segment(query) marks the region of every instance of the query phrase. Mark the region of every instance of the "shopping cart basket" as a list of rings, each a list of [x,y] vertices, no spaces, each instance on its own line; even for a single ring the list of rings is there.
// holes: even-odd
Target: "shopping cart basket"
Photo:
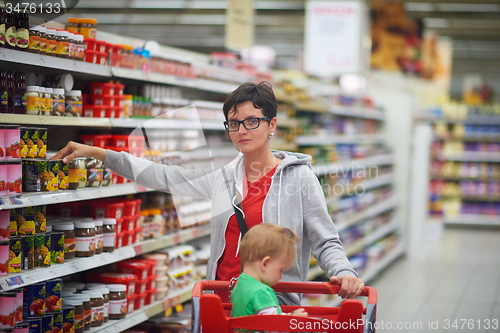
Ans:
[[[331,332],[368,333],[375,332],[377,293],[373,287],[365,287],[361,295],[367,297],[366,308],[361,301],[356,299],[348,299],[343,301],[340,307],[290,306],[281,306],[283,312],[287,313],[299,308],[304,308],[309,317],[302,317],[287,315],[254,315],[230,318],[231,303],[222,303],[219,296],[211,293],[202,293],[205,291],[228,290],[229,282],[225,281],[199,281],[194,286],[192,296],[192,333],[221,333],[238,332],[238,329],[253,331],[303,332]],[[277,292],[286,292],[324,294],[337,294],[340,289],[340,285],[334,285],[328,282],[280,282],[272,287]]]

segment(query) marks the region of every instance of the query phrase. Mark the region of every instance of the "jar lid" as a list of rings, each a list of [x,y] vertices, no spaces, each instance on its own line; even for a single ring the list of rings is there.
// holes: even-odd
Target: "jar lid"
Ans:
[[[117,222],[116,219],[112,218],[103,218],[102,220],[104,225],[116,225]]]
[[[74,34],[74,40],[78,42],[83,42],[84,40],[84,36],[80,34]]]
[[[83,294],[89,295],[92,298],[101,298],[103,295],[101,291],[97,289],[93,289],[91,290],[83,290],[82,293]]]
[[[62,297],[68,297],[76,293],[76,289],[75,287],[74,291],[70,289],[69,290],[63,290],[61,293]],[[66,289],[66,287],[64,288]]]
[[[27,86],[26,88],[28,92],[30,91],[39,92],[39,88],[41,87],[37,86]]]
[[[53,91],[53,88],[47,88],[46,86],[45,91],[45,93],[51,93],[52,95]]]
[[[109,292],[125,292],[126,290],[126,285],[122,284],[110,284],[105,286],[111,291]]]
[[[58,79],[58,86],[61,88],[65,89],[66,91],[70,91],[73,89],[74,83],[74,79],[72,75],[70,74],[62,74]],[[77,90],[76,90],[74,91],[79,91]]]
[[[42,28],[38,26],[34,26],[30,28],[30,31],[41,31],[40,28]]]
[[[85,286],[86,289],[93,289],[93,287],[103,287],[106,285],[103,283],[87,283]]]
[[[90,229],[95,228],[95,223],[93,222],[75,222],[75,228],[82,229]]]
[[[56,31],[56,36],[64,37],[68,37],[69,36],[69,32],[62,30],[58,31]]]
[[[48,233],[52,232],[52,225],[47,224],[46,227],[46,232]]]
[[[54,88],[53,91],[54,94],[60,95],[64,95],[65,93],[64,89],[60,88]]]
[[[89,302],[91,297],[90,296],[89,294],[74,294],[68,297],[68,298],[72,299],[76,299],[83,300],[85,302]]]
[[[102,273],[98,275],[99,280],[104,282],[108,282],[114,284],[116,283],[121,284],[130,282],[134,282],[137,280],[136,276],[132,274],[120,273]]]
[[[63,297],[63,307],[64,305],[75,306],[81,306],[83,304],[83,300],[75,298],[73,298]]]
[[[73,18],[71,17],[67,19],[67,22],[70,23],[76,23],[80,24],[81,23],[81,19],[79,18]]]
[[[45,28],[45,33],[52,36],[56,36],[57,31],[53,29]]]
[[[52,225],[54,230],[65,231],[74,230],[74,224],[72,223],[68,223],[64,222],[66,223],[56,223]]]
[[[82,24],[97,24],[97,19],[92,19],[84,18],[86,19],[81,19],[80,22]]]
[[[94,222],[94,219],[90,217],[85,217],[83,218],[79,218],[78,221],[81,222]]]
[[[47,33],[47,28],[40,26],[39,27],[39,31],[45,33]]]
[[[94,220],[95,225],[96,227],[101,226],[103,226],[103,221],[101,220]]]
[[[39,87],[39,92],[44,93],[45,91],[45,87]]]
[[[82,94],[81,90],[69,90],[71,91],[66,91],[66,96],[73,97],[80,97]]]
[[[105,287],[96,287],[98,286],[91,288],[88,289],[93,290],[99,290],[97,291],[102,292],[103,295],[105,295],[109,294],[110,291],[109,288]]]

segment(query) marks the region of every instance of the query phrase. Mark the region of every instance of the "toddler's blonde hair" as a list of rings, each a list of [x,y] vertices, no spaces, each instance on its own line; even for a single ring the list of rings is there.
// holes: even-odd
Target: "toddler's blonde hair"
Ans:
[[[241,240],[240,249],[241,270],[243,270],[245,263],[257,261],[262,259],[267,256],[274,258],[286,253],[291,265],[296,256],[296,246],[299,240],[297,236],[289,229],[268,223],[261,223],[251,228]]]

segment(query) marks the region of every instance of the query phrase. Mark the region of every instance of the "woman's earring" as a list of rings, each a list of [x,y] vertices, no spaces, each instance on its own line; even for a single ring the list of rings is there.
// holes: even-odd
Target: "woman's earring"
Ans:
[[[270,140],[274,134],[274,132],[272,132],[271,134],[270,132],[269,139]]]

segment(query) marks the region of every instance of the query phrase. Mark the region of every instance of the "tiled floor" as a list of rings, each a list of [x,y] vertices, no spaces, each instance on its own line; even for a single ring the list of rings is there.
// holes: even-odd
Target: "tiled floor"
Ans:
[[[408,333],[427,332],[466,332],[471,333],[500,332],[500,231],[496,230],[446,229],[440,240],[423,244],[421,254],[413,256],[404,256],[388,268],[375,280],[368,284],[378,290],[377,333],[394,332]]]

